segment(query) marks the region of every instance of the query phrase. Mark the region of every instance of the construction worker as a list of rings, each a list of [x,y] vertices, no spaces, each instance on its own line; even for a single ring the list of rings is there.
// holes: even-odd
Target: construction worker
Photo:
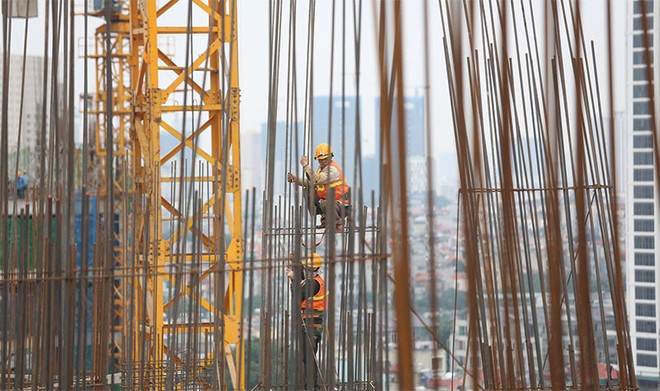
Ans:
[[[328,143],[321,143],[316,148],[314,157],[319,163],[319,167],[314,173],[309,164],[307,156],[302,156],[300,162],[304,172],[304,177],[298,177],[291,173],[287,173],[287,181],[291,183],[295,183],[304,188],[304,194],[310,212],[313,216],[321,214],[321,223],[319,228],[325,228],[326,220],[326,215],[330,208],[334,208],[335,214],[335,228],[337,232],[341,232],[344,227],[344,217],[349,213],[350,203],[350,188],[345,179],[342,171],[338,164],[333,161],[334,154],[332,149]],[[334,192],[334,198],[335,202],[329,202],[327,198],[331,192],[331,188]],[[316,191],[310,194],[308,190],[312,185]]]
[[[18,171],[17,175],[16,184],[17,194],[17,198],[21,199],[25,198],[26,189],[28,185],[28,183],[26,179],[27,178],[23,176],[24,172],[25,171]]]
[[[319,270],[323,263],[323,258],[317,253],[313,253],[303,262],[302,273],[300,277],[301,297],[296,301],[294,297],[293,303],[300,302],[300,307],[302,319],[301,347],[302,353],[302,360],[305,376],[305,389],[316,390],[321,388],[319,381],[319,370],[315,355],[322,337],[325,312],[327,301],[328,292],[325,288],[325,283],[323,279],[319,274]],[[294,273],[292,269],[286,269],[286,275],[292,282],[294,278]],[[313,382],[308,381],[309,377],[313,372]]]

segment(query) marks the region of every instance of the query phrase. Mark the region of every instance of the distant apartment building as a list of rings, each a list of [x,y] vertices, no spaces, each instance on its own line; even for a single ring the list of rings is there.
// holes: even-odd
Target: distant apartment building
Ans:
[[[660,378],[658,355],[659,351],[658,316],[660,300],[659,281],[656,277],[660,271],[660,236],[657,231],[660,220],[658,200],[658,185],[655,180],[654,158],[651,119],[651,103],[649,98],[642,18],[646,17],[651,47],[651,59],[653,78],[658,78],[658,68],[654,63],[659,57],[655,54],[658,43],[655,32],[660,30],[660,25],[654,21],[660,10],[652,1],[635,0],[627,3],[628,23],[628,38],[627,109],[628,113],[627,132],[627,173],[626,222],[625,226],[626,240],[627,298],[631,339],[636,373],[639,380],[659,382]],[[655,88],[655,97],[660,96],[660,89]]]
[[[39,56],[26,56],[25,61],[25,68],[23,68],[23,55],[10,55],[10,69],[8,101],[8,137],[10,150],[18,145],[19,127],[21,120],[21,92],[24,92],[22,116],[21,148],[27,147],[36,148],[38,141],[38,131],[42,123],[41,119],[43,106],[43,69],[44,65],[43,58]],[[25,72],[25,89],[22,88],[23,74]],[[4,72],[4,64],[0,62],[0,71]],[[0,78],[0,88],[4,89],[2,77]],[[0,93],[0,102],[3,97]]]
[[[23,55],[10,55],[9,63],[8,94],[9,99],[6,103],[2,101],[2,94],[0,94],[0,107],[7,106],[8,119],[7,126],[10,163],[14,163],[18,154],[20,160],[18,168],[32,171],[36,169],[34,156],[29,155],[39,149],[40,139],[39,135],[44,124],[43,107],[44,102],[43,81],[44,75],[43,71],[44,61],[41,56],[28,56],[24,59]],[[4,64],[0,61],[0,72],[5,72]],[[0,79],[0,90],[4,89],[2,77]],[[46,128],[47,129],[48,122],[46,117]],[[16,153],[20,147],[20,154]],[[19,141],[19,128],[20,130],[20,144]],[[25,59],[25,67],[22,65]],[[20,99],[23,92],[23,100]]]
[[[3,6],[0,9],[3,14],[7,11],[8,16],[11,18],[33,18],[38,16],[38,1],[34,0],[20,0],[6,1],[1,2]]]
[[[406,149],[406,169],[408,181],[407,185],[409,193],[417,193],[426,192],[428,188],[428,176],[426,158],[426,146],[429,141],[426,136],[425,105],[425,100],[424,96],[406,96],[404,99],[404,114]],[[376,134],[375,138],[376,146],[376,161],[382,161],[379,150],[380,140],[380,122],[381,124],[380,114],[381,110],[390,110],[385,107],[381,107],[381,98],[377,96],[375,104],[375,114]],[[392,115],[390,119],[394,130],[397,123],[396,114],[396,110],[392,109]]]
[[[313,134],[312,138],[314,147],[320,143],[331,143],[335,156],[334,160],[341,166],[345,176],[352,188],[364,187],[363,183],[358,184],[358,179],[355,178],[356,156],[364,159],[363,152],[358,156],[358,144],[362,147],[360,151],[364,151],[364,138],[365,130],[361,126],[361,99],[355,96],[316,96],[313,100],[313,115],[312,128]],[[361,135],[357,134],[359,129]]]

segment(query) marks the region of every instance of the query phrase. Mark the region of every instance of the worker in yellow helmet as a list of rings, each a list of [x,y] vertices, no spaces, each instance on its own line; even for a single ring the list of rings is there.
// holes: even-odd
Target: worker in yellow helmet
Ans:
[[[308,201],[308,206],[312,215],[321,214],[321,223],[320,228],[325,228],[326,215],[330,208],[334,208],[335,212],[335,228],[337,232],[341,232],[344,227],[344,218],[348,213],[351,201],[350,196],[350,187],[344,177],[341,168],[333,159],[334,156],[333,151],[329,144],[325,143],[321,143],[316,147],[315,158],[319,163],[319,167],[314,173],[310,166],[307,156],[301,156],[300,163],[303,168],[304,175],[301,178],[291,173],[287,173],[287,181],[291,183],[295,183],[301,186],[305,189],[305,197]],[[328,198],[333,191],[334,193],[334,202],[329,202]],[[313,186],[315,191],[310,195],[307,189]]]
[[[324,280],[318,272],[323,264],[323,258],[317,253],[311,253],[302,264],[302,272],[300,276],[300,288],[301,295],[298,299],[294,298],[293,303],[299,303],[302,317],[302,328],[300,345],[303,368],[305,375],[305,389],[313,390],[322,389],[319,380],[319,370],[315,356],[322,337],[324,319],[328,293],[326,289]],[[285,273],[292,282],[294,278],[294,271],[288,268]]]

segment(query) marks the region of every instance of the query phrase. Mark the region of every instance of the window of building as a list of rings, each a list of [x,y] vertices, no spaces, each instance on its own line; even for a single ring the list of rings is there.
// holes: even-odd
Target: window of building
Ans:
[[[643,34],[635,34],[637,35],[633,35],[633,48],[644,48],[645,46],[644,41]],[[649,45],[652,49],[653,45],[653,34],[649,34]]]
[[[641,354],[637,354],[637,366],[657,368],[657,356],[655,355]]]
[[[635,202],[634,205],[634,215],[639,216],[650,216],[654,215],[654,205],[653,203],[643,202]]]
[[[634,231],[637,232],[653,232],[654,230],[654,220],[636,219],[634,221]]]
[[[646,114],[650,114],[650,103],[649,101],[645,101],[643,102],[634,102],[633,105],[633,114],[637,115]]]
[[[651,184],[651,186],[643,186],[639,185],[641,186],[634,186],[634,197],[638,199],[640,198],[645,199],[653,199],[654,197],[654,188]]]
[[[655,335],[656,331],[656,323],[655,321],[647,320],[637,320],[636,323],[636,331],[641,332],[654,333]]]
[[[652,165],[653,163],[653,153],[651,152],[635,152],[633,155],[633,161],[634,165]]]
[[[636,286],[635,289],[635,299],[640,300],[655,300],[655,288],[653,287],[644,287]]]
[[[654,249],[654,242],[655,238],[652,236],[635,236],[634,239],[634,248],[639,249]]]
[[[633,147],[636,148],[652,148],[653,146],[653,140],[652,135],[635,135],[633,138]]]
[[[648,13],[652,13],[653,11],[654,5],[653,1],[637,0],[633,2],[633,13],[637,14],[641,14],[644,10]],[[644,5],[641,3],[645,3]]]
[[[633,65],[645,65],[646,63],[646,51],[644,50],[638,50],[633,52]],[[651,63],[653,63],[653,58],[651,58]]]
[[[642,182],[646,181],[653,182],[654,180],[654,170],[652,169],[634,169],[634,181]]]
[[[648,88],[647,84],[640,84],[638,85],[634,85],[633,88],[633,97],[636,98],[649,98],[648,93]]]
[[[657,351],[657,343],[656,339],[646,338],[637,338],[637,348],[638,350],[651,351]]]
[[[634,261],[636,266],[655,266],[654,257],[654,253],[635,253],[634,256]]]
[[[633,29],[636,30],[641,30],[643,29],[642,22],[642,16],[638,16],[633,18]],[[649,30],[653,29],[653,19],[651,15],[647,15],[647,24],[645,27]]]
[[[647,79],[647,74],[646,67],[637,67],[633,69],[633,80],[636,81],[646,81]],[[650,76],[653,78],[653,75]]]
[[[653,1],[641,0],[635,0],[633,3],[633,13],[637,14],[641,14],[642,12],[651,13],[653,12],[654,5]]]
[[[656,313],[656,311],[655,304],[650,304],[636,303],[635,306],[635,312],[636,316],[651,317],[655,317]]]
[[[634,197],[638,199],[644,199],[648,198],[649,199],[653,199],[654,195],[654,187],[651,185],[637,185],[635,186],[634,187]]]
[[[444,370],[444,361],[442,357],[433,357],[432,360],[432,370],[437,371]]]
[[[651,119],[649,118],[637,118],[633,120],[633,130],[636,131],[650,131],[651,129]]]
[[[635,282],[638,282],[655,283],[655,271],[653,270],[635,270]]]

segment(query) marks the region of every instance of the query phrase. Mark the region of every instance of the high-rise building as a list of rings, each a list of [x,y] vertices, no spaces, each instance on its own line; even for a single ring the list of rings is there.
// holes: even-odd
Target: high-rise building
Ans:
[[[660,373],[658,360],[659,330],[658,326],[660,305],[660,293],[657,275],[660,274],[660,236],[657,231],[660,226],[660,217],[657,192],[659,187],[655,180],[653,144],[648,86],[642,22],[643,18],[647,17],[651,47],[651,59],[653,78],[658,76],[658,67],[653,64],[658,58],[653,40],[657,35],[653,33],[660,30],[660,24],[654,22],[655,16],[659,15],[660,7],[654,7],[654,2],[636,0],[627,3],[628,19],[631,23],[628,29],[628,44],[627,105],[628,116],[627,137],[628,142],[627,163],[626,231],[627,299],[631,339],[636,373],[639,381],[660,381]],[[660,89],[655,88],[655,97],[660,96]],[[648,14],[643,15],[644,7]]]
[[[404,106],[406,133],[406,154],[408,157],[417,156],[422,157],[426,156],[426,143],[425,118],[425,100],[424,96],[406,96],[404,99]],[[381,98],[376,96],[375,105],[375,117],[376,134],[375,138],[376,146],[376,151],[378,154],[378,146],[380,142],[380,110],[389,110],[386,108],[381,108]],[[397,122],[395,108],[392,108],[392,116],[391,121],[393,128]]]
[[[330,143],[335,155],[334,160],[341,166],[345,176],[352,187],[356,189],[355,168],[355,161],[357,152],[356,137],[358,122],[361,118],[360,100],[355,96],[344,96],[332,96],[332,104],[329,96],[316,96],[313,100],[313,146],[323,143]],[[363,135],[358,142],[363,145]]]
[[[41,117],[43,105],[42,99],[46,95],[42,93],[43,79],[43,58],[38,56],[28,56],[25,60],[25,68],[23,68],[23,55],[11,55],[9,68],[11,75],[9,79],[8,108],[8,140],[10,150],[17,147],[19,132],[19,123],[21,127],[21,148],[37,148],[39,128],[42,124]],[[21,110],[21,94],[22,90],[24,94],[22,113],[22,125],[20,116]],[[23,73],[25,73],[25,87],[22,86]],[[0,71],[4,72],[2,63],[0,63]],[[2,88],[2,79],[0,79],[0,88]]]
[[[425,109],[425,100],[424,96],[410,96],[404,98],[404,110],[406,133],[406,167],[408,178],[408,190],[412,193],[416,193],[425,192],[428,187],[428,174],[426,168],[426,146]],[[376,99],[376,117],[375,121],[376,127],[376,154],[379,155],[380,133],[380,110],[386,110],[386,108],[380,108],[381,100],[379,96]],[[396,110],[392,108],[392,128],[395,129],[397,123]]]
[[[300,151],[296,150],[296,133],[300,135],[303,131],[303,122],[291,123],[284,121],[279,121],[276,123],[274,144],[269,143],[268,136],[268,123],[262,123],[261,128],[261,144],[258,148],[251,146],[254,152],[261,151],[260,156],[253,156],[254,159],[258,159],[263,169],[261,186],[265,186],[267,172],[266,167],[268,163],[266,160],[268,156],[268,148],[273,147],[274,151],[273,178],[274,194],[277,195],[283,194],[286,182],[286,172],[300,173],[299,159],[304,151]],[[302,143],[300,136],[298,136],[298,143]],[[304,148],[301,144],[299,148]]]
[[[37,56],[10,55],[9,63],[8,96],[7,107],[8,111],[8,141],[10,157],[14,162],[20,145],[19,168],[34,171],[36,167],[33,153],[38,149],[40,140],[40,133],[45,120],[46,129],[48,129],[48,120],[43,118],[43,99],[48,95],[43,93],[44,62],[43,57]],[[0,72],[4,72],[4,64],[0,62]],[[0,107],[5,106],[0,93]],[[3,89],[3,81],[0,77],[0,90]],[[21,107],[21,93],[23,93],[22,108]],[[19,143],[19,127],[20,129],[20,144]],[[22,65],[25,59],[25,67]]]
[[[0,7],[2,13],[4,16],[5,11],[8,11],[8,16],[11,18],[32,18],[38,16],[38,1],[32,0],[15,0],[10,2],[4,1],[2,3],[3,7]],[[8,8],[4,7],[8,6]]]

